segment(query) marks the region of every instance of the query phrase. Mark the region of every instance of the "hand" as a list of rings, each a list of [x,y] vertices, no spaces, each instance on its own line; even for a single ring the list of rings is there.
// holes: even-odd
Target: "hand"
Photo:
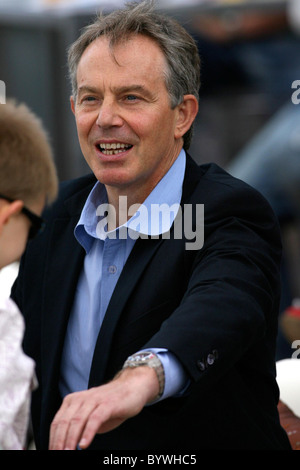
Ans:
[[[114,429],[120,425],[127,419],[136,415],[142,410],[145,405],[151,401],[157,396],[159,389],[158,379],[154,370],[146,366],[133,369],[126,369],[120,372],[114,380],[104,385],[80,392],[76,392],[66,396],[51,425],[49,448],[51,450],[75,450],[78,444],[82,449],[89,447],[96,433],[104,433]]]

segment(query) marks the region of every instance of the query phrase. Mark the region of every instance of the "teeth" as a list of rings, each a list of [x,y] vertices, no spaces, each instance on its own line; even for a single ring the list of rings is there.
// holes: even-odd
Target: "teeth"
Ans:
[[[129,148],[130,148],[133,146],[129,144],[119,143],[102,143],[98,145],[100,149],[104,154],[109,155],[118,154],[123,152]]]
[[[130,147],[132,145],[120,143],[101,143],[100,146],[101,149],[108,149],[106,150],[114,149],[118,149],[122,148],[122,149]]]

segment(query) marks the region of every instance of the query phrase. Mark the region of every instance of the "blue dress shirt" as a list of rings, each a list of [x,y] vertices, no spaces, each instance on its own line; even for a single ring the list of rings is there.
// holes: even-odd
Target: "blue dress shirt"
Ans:
[[[97,182],[88,197],[75,230],[75,236],[86,252],[83,269],[78,282],[65,340],[62,358],[60,384],[60,391],[62,396],[72,392],[87,389],[93,354],[99,331],[109,302],[122,270],[139,234],[152,235],[157,235],[169,230],[173,222],[180,204],[186,160],[186,153],[182,150],[174,163],[141,206],[127,222],[115,230],[108,232],[104,224],[106,218],[98,216],[100,204],[107,204],[107,195],[105,186]],[[165,349],[163,348],[152,350],[158,354],[163,364],[165,372],[165,388],[161,399],[178,394],[185,388],[186,378],[184,370],[174,355]],[[151,217],[151,208],[162,204],[166,204],[174,209],[167,218]],[[122,230],[128,230],[126,237],[122,235]]]

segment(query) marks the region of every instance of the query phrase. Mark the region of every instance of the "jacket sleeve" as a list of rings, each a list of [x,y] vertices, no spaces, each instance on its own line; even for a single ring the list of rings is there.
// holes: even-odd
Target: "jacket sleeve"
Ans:
[[[212,202],[205,204],[205,238],[203,248],[198,251],[191,265],[186,292],[180,304],[145,347],[164,347],[176,355],[183,365],[191,379],[196,382],[209,378],[215,380],[233,367],[251,368],[254,363],[255,368],[265,370],[266,364],[270,366],[274,355],[280,292],[279,276],[281,253],[280,233],[276,218],[268,204],[260,194],[246,185],[241,185],[233,190],[226,188],[220,198],[210,198]]]

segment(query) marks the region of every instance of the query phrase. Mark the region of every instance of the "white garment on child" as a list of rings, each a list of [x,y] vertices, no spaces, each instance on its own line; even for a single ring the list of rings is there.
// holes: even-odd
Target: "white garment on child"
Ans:
[[[35,364],[33,360],[24,354],[22,347],[22,343],[24,332],[24,320],[16,304],[10,299],[2,298],[0,294],[0,450],[20,450],[24,449],[28,429],[31,395],[32,390],[36,387],[35,368]]]

